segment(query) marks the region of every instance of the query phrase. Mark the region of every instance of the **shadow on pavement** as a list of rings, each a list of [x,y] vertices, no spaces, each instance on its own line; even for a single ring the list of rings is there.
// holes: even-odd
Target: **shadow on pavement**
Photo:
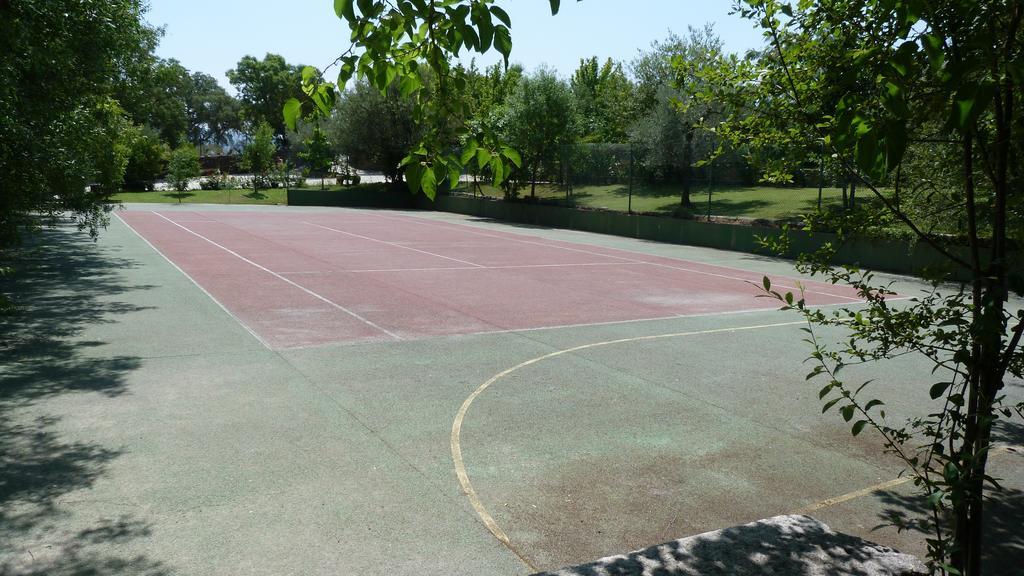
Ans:
[[[89,488],[105,473],[111,461],[121,455],[118,448],[67,438],[62,433],[62,418],[46,413],[45,401],[65,395],[95,392],[112,398],[126,392],[125,376],[139,366],[140,359],[129,356],[88,358],[83,351],[104,343],[77,339],[87,326],[118,321],[117,316],[143,309],[119,300],[118,295],[148,289],[152,286],[126,286],[118,271],[137,266],[136,262],[115,256],[70,226],[44,232],[33,245],[0,256],[17,271],[0,282],[0,292],[10,296],[15,310],[0,317],[0,575],[75,575],[120,573],[155,574],[169,573],[160,564],[141,557],[121,558],[107,553],[113,545],[148,535],[150,527],[130,516],[96,520],[82,531],[80,518],[74,530],[65,528],[72,515],[60,500],[73,492]]]
[[[864,576],[886,574],[892,576],[906,576],[922,574],[923,566],[913,558],[853,536],[834,532],[824,524],[806,516],[783,516],[670,542],[633,553],[605,558],[594,563],[542,574],[536,576],[662,575],[669,576],[708,576],[782,574],[789,576]]]
[[[1024,524],[1024,491],[1008,486],[997,488],[986,486],[983,567],[983,573],[1000,574],[1008,566],[1024,566],[1024,533],[1021,529]],[[934,537],[929,522],[930,509],[926,504],[924,498],[917,494],[892,491],[878,493],[884,506],[880,514],[883,521],[877,528],[885,526],[905,526],[908,530],[930,537]],[[993,434],[994,442],[1019,446],[1024,438],[1024,426],[1018,423],[1003,420]],[[1000,458],[1022,458],[1017,454],[1001,454]],[[993,462],[990,458],[990,473],[998,477],[991,469]]]

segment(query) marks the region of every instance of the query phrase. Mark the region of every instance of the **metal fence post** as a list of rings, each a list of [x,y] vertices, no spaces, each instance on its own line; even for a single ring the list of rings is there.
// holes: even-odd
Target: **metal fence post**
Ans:
[[[633,177],[634,169],[634,156],[633,145],[632,141],[629,145],[629,169],[628,192],[628,213],[632,214]]]
[[[707,219],[709,223],[711,220],[712,204],[712,173],[713,161],[707,163],[707,178],[708,194],[707,215]]]

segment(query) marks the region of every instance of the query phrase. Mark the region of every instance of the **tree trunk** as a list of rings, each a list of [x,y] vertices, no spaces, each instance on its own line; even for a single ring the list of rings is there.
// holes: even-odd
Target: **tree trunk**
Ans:
[[[531,199],[536,199],[535,193],[539,161],[534,163],[532,168],[531,185]]]
[[[686,132],[685,138],[682,179],[682,183],[681,206],[689,208],[694,207],[691,198],[691,193],[693,146],[693,130],[691,129]]]

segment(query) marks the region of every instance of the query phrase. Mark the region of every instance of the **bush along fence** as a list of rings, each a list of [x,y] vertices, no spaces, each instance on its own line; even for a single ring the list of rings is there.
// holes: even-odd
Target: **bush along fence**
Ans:
[[[422,209],[443,211],[523,224],[570,229],[656,241],[768,255],[758,238],[778,236],[781,229],[767,226],[718,223],[596,210],[584,210],[531,203],[502,201],[494,199],[439,195],[433,204],[421,196],[416,205]],[[835,260],[836,264],[849,264],[865,269],[902,274],[919,275],[925,270],[944,265],[948,261],[928,244],[900,239],[860,238],[845,243],[838,249]],[[828,233],[809,234],[795,231],[790,233],[789,251],[783,256],[795,259],[799,254],[814,251],[828,242],[838,245],[836,236]],[[1019,253],[1015,261],[1024,266],[1024,260]]]
[[[371,184],[336,190],[321,190],[313,188],[287,189],[287,203],[291,206],[315,206],[377,208],[406,209],[413,209],[417,207],[417,199],[404,186],[376,185]],[[426,202],[426,197],[419,196]]]

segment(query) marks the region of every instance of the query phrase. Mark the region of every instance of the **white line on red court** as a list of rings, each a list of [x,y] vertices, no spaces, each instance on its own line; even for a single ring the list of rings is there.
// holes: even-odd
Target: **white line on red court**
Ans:
[[[479,264],[456,258],[446,256],[414,248],[393,242],[378,239],[317,224],[304,221],[302,223],[308,225],[358,238],[380,243],[440,258],[461,263],[480,268],[485,268],[485,266]]]
[[[250,327],[231,311],[208,291],[202,285],[162,252],[147,239],[115,212],[113,215],[138,237],[163,258],[174,268],[190,281],[203,293],[248,332],[259,342],[268,349],[273,349],[255,330]]]
[[[402,340],[402,337],[384,328],[353,311],[293,281],[249,259],[226,247],[168,218],[157,212],[152,211],[153,214],[195,236],[211,244],[249,264],[275,277],[284,282],[297,288],[311,296],[357,319],[371,327],[397,340]]]
[[[423,268],[404,268],[370,269],[343,270],[344,272],[357,273],[394,272],[410,272],[427,271],[450,270],[495,270],[518,269],[547,268],[574,267],[609,266],[625,266],[647,264],[640,262],[602,262],[598,263],[575,263],[553,264],[508,265],[499,266],[447,267]]]
[[[588,250],[557,245],[548,243],[496,235],[467,229],[472,227],[464,224],[454,223],[444,223],[448,225],[432,222],[427,222],[420,218],[409,216],[402,218],[397,218],[377,215],[378,218],[410,222],[452,230],[452,226],[456,226],[469,234],[510,241],[547,247],[616,259],[637,264],[648,264],[654,266],[722,278],[752,283],[752,281],[744,278],[683,267],[601,253]],[[855,301],[862,301],[859,298],[804,288],[804,292]],[[755,272],[718,264],[707,264],[713,267],[751,273]],[[610,248],[613,250],[647,256],[643,253],[621,248]],[[801,290],[799,286],[776,284],[777,287],[793,290]],[[676,258],[666,257],[672,259]]]

